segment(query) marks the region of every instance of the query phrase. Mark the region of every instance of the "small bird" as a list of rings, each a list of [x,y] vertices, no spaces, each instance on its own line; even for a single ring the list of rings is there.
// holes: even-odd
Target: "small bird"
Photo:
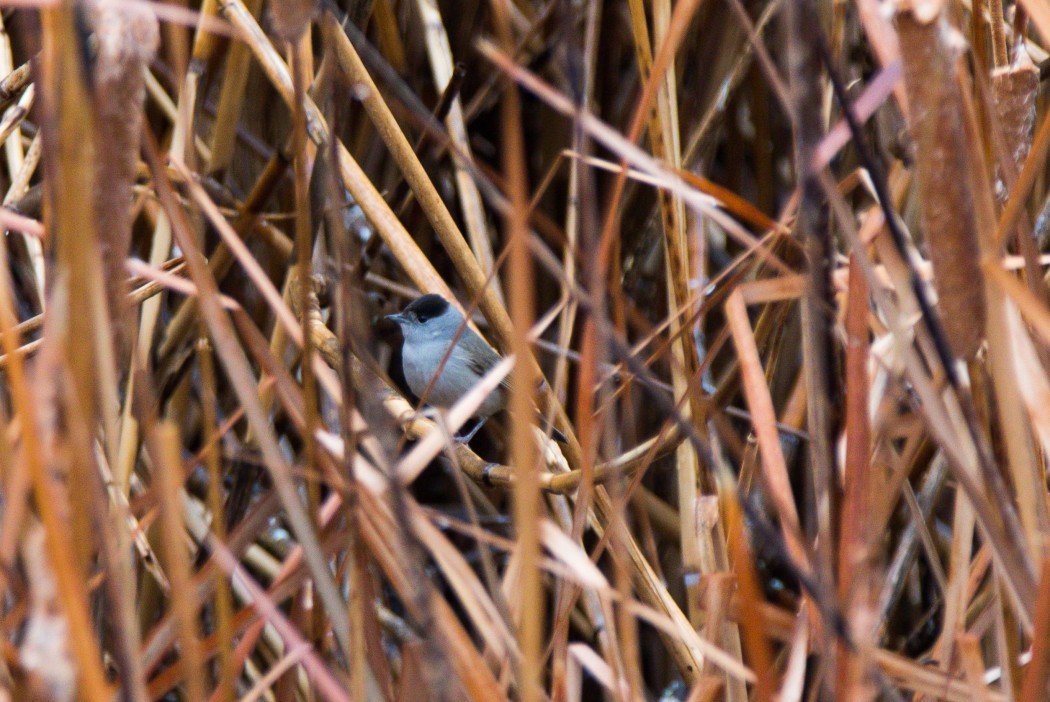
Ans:
[[[387,320],[398,323],[403,333],[402,364],[406,382],[413,393],[421,398],[429,385],[428,403],[437,407],[450,407],[475,386],[484,375],[502,360],[501,356],[464,322],[462,314],[443,297],[436,294],[427,294],[411,302],[399,313],[385,316]],[[468,443],[489,417],[506,407],[511,388],[505,379],[484,401],[477,410],[478,421],[466,436],[457,440]],[[450,354],[447,350],[458,333],[458,338]],[[560,432],[555,432],[555,438],[561,437]],[[443,358],[445,363],[438,371]]]

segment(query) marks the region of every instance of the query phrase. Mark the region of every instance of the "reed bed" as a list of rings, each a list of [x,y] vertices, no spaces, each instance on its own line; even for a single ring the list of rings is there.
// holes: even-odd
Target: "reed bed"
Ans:
[[[1042,0],[631,0],[601,3],[560,0],[373,0],[336,5],[307,0],[21,2],[0,13],[0,227],[0,696],[1,700],[393,700],[665,700],[1042,700],[1050,696],[1050,290],[1050,114],[1042,87],[1050,69],[1050,11]],[[427,411],[404,385],[398,329],[384,318],[425,292],[445,295],[508,359],[452,407]],[[454,437],[504,377],[512,383],[511,402],[468,444]]]

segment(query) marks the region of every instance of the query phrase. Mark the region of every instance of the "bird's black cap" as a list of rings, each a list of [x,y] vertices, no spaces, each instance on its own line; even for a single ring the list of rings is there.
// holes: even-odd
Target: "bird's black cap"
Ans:
[[[423,322],[429,319],[441,316],[449,309],[450,304],[446,299],[439,295],[435,294],[427,294],[415,300],[404,308],[402,314],[408,316],[414,316],[418,321]]]

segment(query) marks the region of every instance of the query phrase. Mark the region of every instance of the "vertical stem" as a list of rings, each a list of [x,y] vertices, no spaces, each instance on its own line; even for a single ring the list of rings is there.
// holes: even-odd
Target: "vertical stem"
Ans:
[[[317,451],[314,428],[318,425],[317,383],[313,368],[314,344],[309,328],[310,297],[313,292],[312,265],[313,242],[309,191],[310,179],[311,145],[307,138],[304,105],[307,83],[311,78],[309,51],[310,34],[308,30],[297,37],[288,38],[289,62],[295,96],[292,113],[292,132],[291,137],[295,207],[295,262],[292,275],[300,284],[292,287],[291,294],[298,294],[298,302],[302,315],[300,320],[303,342],[300,365],[303,393],[305,430],[302,435],[303,444],[302,463],[311,477],[316,473]],[[318,644],[322,643],[323,635],[319,608],[312,607],[303,614],[307,638]],[[320,484],[316,478],[308,477],[306,482],[307,512],[315,520],[320,501]]]
[[[191,565],[186,548],[185,529],[182,516],[183,502],[182,462],[180,457],[181,445],[178,430],[173,423],[166,421],[155,425],[149,446],[155,467],[155,486],[158,490],[165,568],[172,585],[171,605],[176,615],[180,639],[180,659],[184,671],[185,695],[190,702],[203,702],[206,698],[204,688],[204,672],[197,633],[196,599],[185,595],[192,590]]]
[[[804,244],[807,266],[806,284],[802,299],[803,349],[805,381],[807,393],[807,423],[809,435],[809,469],[806,474],[811,480],[814,509],[807,520],[809,537],[818,543],[816,570],[819,579],[825,584],[833,582],[834,540],[832,525],[836,487],[832,441],[832,427],[834,412],[832,320],[829,310],[834,309],[830,276],[832,253],[821,187],[809,164],[822,135],[821,92],[820,88],[821,62],[817,47],[820,36],[820,21],[815,0],[798,0],[786,3],[784,11],[788,37],[789,79],[794,125],[796,174],[801,192],[796,230]],[[831,628],[826,626],[824,648],[826,654],[833,653]],[[825,675],[825,692],[834,696],[833,675]],[[833,656],[827,655],[825,660],[831,663]]]
[[[333,311],[338,339],[342,340],[338,368],[341,384],[342,403],[339,410],[340,428],[346,449],[343,469],[348,477],[345,499],[349,593],[349,614],[351,635],[350,670],[350,690],[352,699],[366,699],[367,683],[376,679],[369,665],[366,632],[366,607],[370,606],[366,551],[361,532],[362,513],[354,456],[358,437],[353,425],[353,416],[357,398],[367,399],[367,390],[359,394],[359,384],[355,383],[353,345],[362,336],[367,340],[367,330],[353,328],[355,321],[360,325],[363,321],[353,315],[354,305],[360,302],[360,290],[354,290],[355,274],[350,233],[345,229],[340,209],[334,206],[342,201],[343,193],[329,164],[336,163],[337,154],[333,142],[320,147],[315,167],[313,187],[324,193],[322,210],[325,214],[326,237],[336,261],[336,286]],[[334,103],[329,121],[334,129],[339,129],[345,107]],[[332,83],[332,90],[343,84],[337,80]]]
[[[1023,678],[1020,699],[1025,700],[1038,699],[1044,695],[1050,678],[1050,559],[1043,559],[1036,608],[1036,626],[1032,639],[1032,656]]]
[[[839,597],[849,622],[856,621],[850,615],[855,611],[862,617],[852,630],[854,641],[863,646],[857,639],[865,635],[867,617],[871,612],[870,543],[866,521],[871,513],[871,492],[870,455],[871,430],[868,415],[868,360],[870,348],[868,333],[868,287],[860,265],[854,255],[849,266],[849,287],[846,318],[846,424],[845,493],[841,519],[841,535],[838,564]],[[839,648],[839,693],[851,699],[870,698],[870,691],[863,687],[863,660],[841,642]]]
[[[234,699],[236,675],[233,665],[233,641],[232,624],[233,606],[229,582],[216,571],[214,600],[215,618],[215,630],[218,636],[218,682],[212,698],[217,702],[227,702]],[[201,321],[197,352],[201,375],[201,409],[204,427],[210,428],[218,426],[216,410],[216,375],[213,353],[204,325]],[[218,541],[225,542],[226,532],[223,508],[221,463],[217,443],[208,441],[203,448],[203,460],[208,472],[208,506],[212,516],[211,524],[213,537]]]
[[[514,514],[518,547],[521,556],[522,618],[520,625],[522,660],[519,685],[521,702],[533,702],[541,698],[544,604],[539,565],[539,520],[540,498],[536,467],[536,447],[531,424],[535,378],[531,363],[518,362],[513,373],[514,391],[511,396],[513,456],[517,481],[514,496]],[[528,359],[531,353],[526,335],[534,319],[533,283],[534,279],[529,247],[527,171],[521,121],[520,97],[516,85],[508,76],[503,76],[503,96],[501,108],[503,148],[503,165],[511,207],[506,218],[507,236],[510,243],[510,312],[513,325],[513,349],[518,359]],[[507,0],[491,0],[496,34],[505,52],[512,55],[514,46]]]
[[[738,498],[738,488],[728,470],[721,469],[719,476],[722,509],[726,517],[727,546],[731,563],[736,575],[739,598],[741,604],[739,622],[742,643],[749,664],[757,676],[752,699],[756,702],[767,702],[774,699],[776,694],[776,676],[773,664],[773,653],[765,631],[765,624],[761,605],[764,601],[747,536],[745,532],[744,517]]]
[[[98,478],[87,473],[96,470],[93,440],[100,404],[108,410],[106,393],[116,387],[105,346],[111,343],[94,222],[92,213],[94,128],[84,66],[79,54],[80,38],[74,25],[74,6],[66,4],[41,10],[42,47],[40,60],[42,91],[41,129],[47,173],[47,227],[53,238],[58,279],[50,292],[54,303],[46,332],[48,369],[39,365],[41,381],[33,401],[27,396],[15,403],[25,428],[23,435],[39,511],[47,532],[48,551],[65,611],[86,697],[97,700],[109,696],[101,667],[98,643],[91,626],[86,571],[93,546],[90,521],[89,482]],[[42,442],[30,450],[28,437],[39,438],[37,418],[42,408],[37,405],[47,397],[55,404],[49,411],[64,411],[84,429],[79,438],[66,428],[63,436],[53,436],[52,451],[65,444],[67,457],[49,455]],[[71,381],[63,389],[46,387],[62,374]],[[54,468],[67,470],[68,484],[59,485]],[[11,384],[15,394],[16,378],[12,371]]]
[[[1009,60],[1007,50],[1003,9],[1002,0],[987,0],[989,6],[991,22],[991,31],[993,47],[993,55],[994,67],[997,68],[1007,65]],[[975,10],[980,12],[979,3]]]

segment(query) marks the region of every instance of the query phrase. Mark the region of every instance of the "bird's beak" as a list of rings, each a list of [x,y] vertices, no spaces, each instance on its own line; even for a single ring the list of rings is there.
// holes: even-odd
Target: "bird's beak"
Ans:
[[[384,318],[389,321],[394,322],[400,325],[404,321],[404,317],[400,313],[387,315]]]

